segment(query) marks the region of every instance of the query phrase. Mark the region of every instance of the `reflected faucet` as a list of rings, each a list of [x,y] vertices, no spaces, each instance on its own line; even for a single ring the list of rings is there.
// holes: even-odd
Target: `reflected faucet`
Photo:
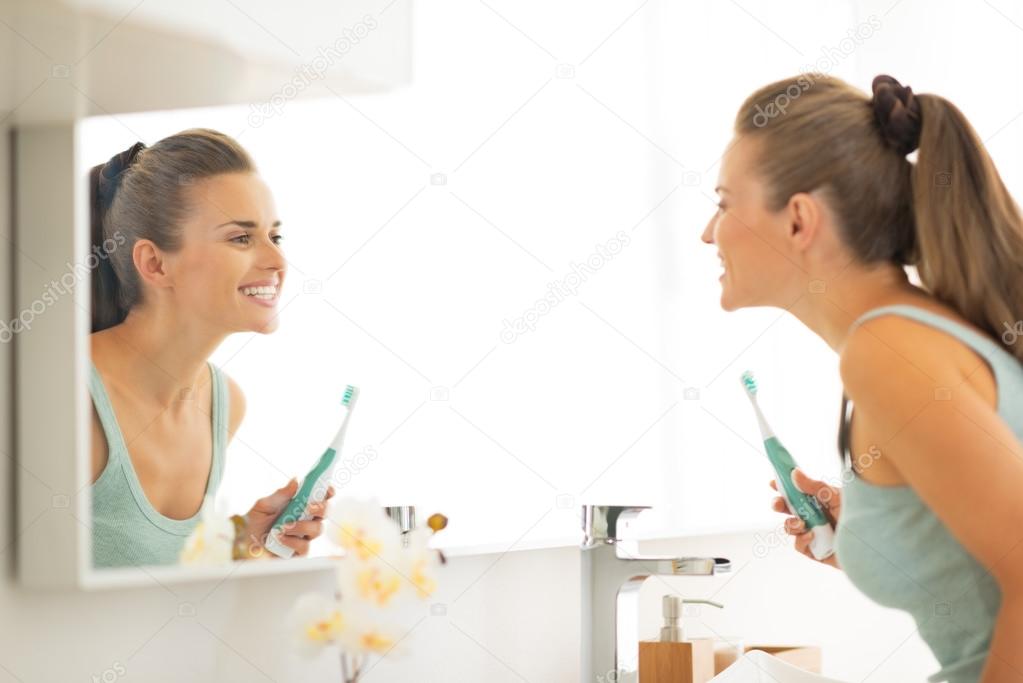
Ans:
[[[415,511],[415,505],[407,505],[403,506],[385,506],[384,509],[386,515],[398,526],[400,533],[402,547],[408,548],[409,544],[409,533],[414,530],[416,526]]]
[[[637,540],[621,537],[629,526],[648,506],[607,506],[583,505],[582,510],[582,527],[584,535],[581,553],[581,683],[638,683],[639,625],[639,590],[648,577],[662,575],[709,575],[730,571],[730,561],[724,558],[680,557],[643,555],[639,551]]]

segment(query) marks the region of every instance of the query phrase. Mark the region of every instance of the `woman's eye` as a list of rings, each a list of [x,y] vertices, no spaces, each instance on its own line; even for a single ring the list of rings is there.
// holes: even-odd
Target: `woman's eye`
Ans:
[[[251,236],[247,234],[244,235],[240,235],[230,239],[230,241],[241,244],[250,244]],[[283,235],[277,234],[279,235],[272,235],[271,239],[276,245],[280,245],[283,239]]]
[[[723,203],[718,203],[717,205],[719,213],[724,211],[727,209],[726,208]]]

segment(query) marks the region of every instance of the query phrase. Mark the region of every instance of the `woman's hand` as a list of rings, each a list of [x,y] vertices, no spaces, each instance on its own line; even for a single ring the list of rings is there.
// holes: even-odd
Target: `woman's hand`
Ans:
[[[815,497],[821,506],[833,527],[837,526],[841,508],[841,489],[829,485],[822,481],[810,478],[799,467],[792,472],[792,480],[798,490]],[[835,553],[823,560],[816,560],[809,547],[813,537],[813,530],[806,530],[805,523],[797,516],[790,516],[784,520],[784,526],[787,533],[795,537],[795,549],[809,558],[840,569]],[[783,497],[779,496],[772,501],[772,509],[782,513],[791,514]],[[770,486],[777,491],[777,486],[774,480],[770,480]]]
[[[259,557],[264,553],[270,557],[277,557],[264,549],[264,543],[274,521],[285,508],[298,489],[297,479],[292,478],[286,485],[268,496],[258,499],[246,515],[247,525],[243,533],[246,545],[246,556],[252,558]],[[311,520],[297,521],[283,524],[280,542],[293,549],[296,557],[308,554],[309,542],[320,535],[328,500],[334,495],[334,487],[328,486],[326,497],[322,502],[309,504],[306,509],[307,514],[311,515]]]

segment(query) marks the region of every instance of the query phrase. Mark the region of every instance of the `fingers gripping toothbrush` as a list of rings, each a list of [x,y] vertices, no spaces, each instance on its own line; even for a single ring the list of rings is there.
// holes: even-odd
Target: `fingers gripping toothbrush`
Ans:
[[[833,554],[834,538],[834,531],[820,504],[816,498],[797,489],[792,481],[791,474],[797,465],[792,456],[774,434],[767,422],[757,402],[757,385],[751,371],[745,371],[741,378],[742,385],[753,407],[757,417],[767,456],[775,471],[775,479],[778,490],[782,495],[790,512],[801,519],[808,530],[812,530],[814,534],[809,548],[816,559],[823,560]]]
[[[272,525],[264,545],[267,549],[282,558],[290,558],[295,551],[280,541],[284,525],[312,518],[305,510],[309,504],[324,501],[335,468],[340,460],[340,453],[351,414],[359,395],[359,388],[347,384],[341,401],[343,412],[342,422],[331,444],[308,473],[294,496]]]

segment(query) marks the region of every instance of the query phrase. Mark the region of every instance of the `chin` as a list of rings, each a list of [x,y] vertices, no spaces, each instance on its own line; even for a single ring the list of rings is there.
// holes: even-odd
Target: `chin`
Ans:
[[[736,310],[738,308],[735,304],[730,295],[727,287],[722,282],[722,288],[719,301],[720,306],[724,311],[729,312]]]
[[[721,309],[727,312],[733,312],[743,307],[734,303],[724,296],[722,296],[720,302]]]
[[[735,287],[724,281],[720,282],[721,290],[719,303],[722,309],[727,312],[733,312],[742,309],[758,305],[755,300],[748,296],[743,297],[741,293],[737,293]]]
[[[263,323],[255,325],[250,331],[265,334],[270,334],[277,330],[280,324],[277,314]]]

